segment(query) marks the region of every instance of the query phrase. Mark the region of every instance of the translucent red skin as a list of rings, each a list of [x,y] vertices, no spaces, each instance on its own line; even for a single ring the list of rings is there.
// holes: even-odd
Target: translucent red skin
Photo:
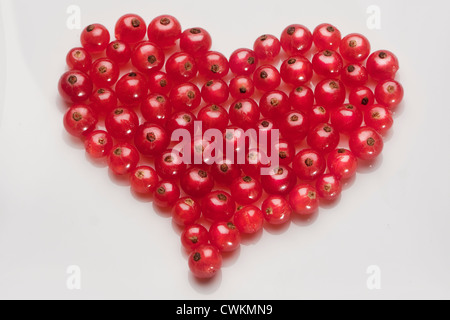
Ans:
[[[107,46],[106,51],[106,56],[110,59],[116,63],[121,66],[124,65],[130,61],[132,53],[130,46],[126,43],[122,41],[118,40],[112,42]]]
[[[306,185],[299,185],[294,188],[289,195],[289,204],[292,209],[293,213],[302,216],[310,216],[319,210],[319,197],[316,190],[313,186],[305,184]]]
[[[229,121],[229,117],[228,113],[222,106],[218,105],[207,105],[199,111],[198,116],[198,121],[202,121],[202,127],[203,131],[205,131],[212,128],[217,129],[223,132],[228,125]]]
[[[142,155],[147,156],[153,157],[157,155],[166,150],[170,142],[170,138],[164,128],[155,124],[145,123],[137,128],[134,139],[134,142],[136,147]],[[151,138],[148,136],[150,135],[154,136]],[[154,141],[149,140],[154,138]]]
[[[165,49],[173,47],[181,36],[182,31],[180,22],[174,17],[169,15],[162,15],[155,18],[149,23],[147,33],[149,41],[156,43],[160,47]]]
[[[368,81],[369,76],[366,68],[360,64],[354,63],[355,64],[350,64],[341,69],[341,79],[346,86],[354,88],[352,87],[365,86]]]
[[[233,73],[238,76],[250,76],[255,71],[259,61],[254,51],[249,49],[241,48],[243,49],[238,49],[231,54],[229,61],[230,68]]]
[[[350,149],[357,158],[368,161],[372,161],[376,159],[382,152],[384,145],[383,139],[379,133],[377,133],[375,129],[368,127],[363,127],[353,132],[350,136],[349,143]],[[373,145],[369,145],[368,142],[370,138],[373,139]]]
[[[371,49],[370,43],[368,39],[364,36],[360,34],[354,33],[348,35],[343,38],[340,44],[339,50],[344,60],[353,63],[357,63],[362,62],[367,59],[370,53]],[[351,48],[350,43],[351,41],[355,41],[355,46]]]
[[[140,108],[142,116],[144,117],[146,121],[156,124],[160,126],[164,127],[168,119],[171,115],[171,106],[169,102],[168,98],[161,94],[151,94],[146,98],[144,99],[142,103]]]
[[[280,69],[280,74],[283,81],[291,85],[296,86],[301,86],[306,84],[312,79],[313,75],[313,66],[309,60],[301,56],[293,56],[283,62]]]
[[[90,133],[86,138],[85,143],[85,147],[87,154],[94,159],[98,159],[105,158],[111,151],[114,145],[112,136],[108,132],[101,130],[97,130]]]
[[[127,141],[133,138],[137,129],[139,125],[139,119],[137,115],[133,110],[126,108],[119,107],[113,110],[106,115],[105,122],[105,126],[108,132],[116,139],[122,141]]]
[[[287,166],[292,163],[293,160],[295,156],[295,147],[294,143],[288,141],[283,139],[279,139],[279,141],[273,146],[272,151],[272,152],[276,152],[279,156],[279,161],[280,165],[285,166]]]
[[[293,108],[296,110],[302,111],[308,113],[313,106],[314,104],[315,98],[312,89],[306,86],[300,86],[298,87],[293,89],[290,94],[289,97],[289,101]]]
[[[404,90],[401,84],[394,80],[385,80],[380,82],[379,82],[375,90],[375,97],[377,102],[387,107],[392,110],[396,108],[402,101],[404,96]],[[391,93],[390,89],[393,89]]]
[[[183,161],[178,152],[171,149],[169,149],[156,156],[155,161],[155,168],[161,178],[171,181],[179,179],[182,174],[186,171],[187,165]],[[170,161],[166,161],[166,157],[170,157]]]
[[[370,107],[374,104],[375,100],[375,98],[374,94],[370,88],[363,86],[359,87],[356,87],[351,90],[349,94],[349,101],[350,103],[358,108],[363,111]]]
[[[179,187],[175,183],[168,181],[162,181],[156,186],[156,190],[154,193],[154,197],[153,197],[155,205],[161,208],[167,208],[172,206],[180,197],[180,191]],[[162,188],[164,188],[164,192],[161,192]]]
[[[197,119],[196,119],[195,115],[190,112],[186,111],[182,111],[180,112],[174,113],[168,120],[166,124],[166,129],[169,134],[172,135],[175,130],[180,129],[184,129],[188,131],[193,137],[194,133],[194,124]]]
[[[121,40],[129,44],[133,44],[143,40],[145,36],[147,31],[147,27],[144,20],[140,16],[133,14],[127,14],[118,19],[115,28],[115,35],[116,39]],[[137,19],[139,22],[139,26],[136,27],[132,25],[133,19]]]
[[[150,93],[158,93],[167,96],[170,92],[172,88],[173,84],[171,78],[170,80],[168,76],[166,73],[159,71],[151,73],[147,78],[148,80],[148,87],[150,91]]]
[[[361,111],[356,107],[352,105],[345,105],[332,111],[331,116],[331,123],[337,131],[347,134],[357,129],[361,126],[363,119],[363,115]]]
[[[289,222],[292,214],[292,209],[287,201],[284,197],[280,196],[269,196],[263,203],[261,209],[264,215],[265,220],[270,224],[275,225],[280,225]]]
[[[243,177],[239,177],[234,180],[230,186],[231,194],[236,202],[241,205],[249,205],[254,203],[260,199],[262,195],[263,191],[261,183],[258,180],[248,176]]]
[[[235,227],[233,223],[229,222],[214,222],[211,226],[209,231],[211,244],[217,248],[222,252],[231,252],[237,250],[240,246],[241,240],[241,236],[239,230]]]
[[[342,191],[342,185],[339,179],[335,176],[331,174],[326,174],[319,177],[316,183],[316,187],[317,193],[321,199],[328,201],[334,201],[338,199]]]
[[[322,154],[317,151],[310,149],[304,149],[299,152],[295,157],[293,161],[292,167],[298,178],[303,181],[312,181],[317,179],[321,175],[325,172],[326,166],[326,162],[325,158]],[[308,159],[308,164],[306,163]]]
[[[175,86],[172,90],[169,96],[170,101],[174,110],[177,111],[187,111],[196,109],[200,104],[202,99],[200,91],[197,86],[193,84],[188,82]],[[189,97],[188,95],[190,92],[193,93],[193,97]]]
[[[344,84],[340,80],[334,79],[326,79],[317,84],[315,91],[315,95],[316,101],[318,105],[322,105],[326,107],[334,108],[340,106],[344,103],[346,96],[346,90]]]
[[[93,24],[82,30],[81,34],[80,39],[82,46],[91,54],[95,53],[99,53],[105,50],[108,45],[110,41],[110,36],[109,32],[106,27],[100,24]],[[87,30],[91,27],[94,29],[90,31]]]
[[[258,68],[255,72],[253,76],[253,83],[257,89],[266,92],[271,91],[276,89],[280,86],[281,82],[281,77],[279,71],[274,67],[270,65],[265,65]],[[267,74],[267,77],[263,76],[263,73]]]
[[[239,76],[234,78],[230,81],[229,88],[229,92],[234,99],[244,99],[252,97],[255,91],[255,87],[252,79],[247,76]]]
[[[279,121],[278,124],[280,128],[283,138],[289,141],[294,142],[298,142],[302,140],[307,136],[309,128],[309,123],[308,119],[304,113],[300,111],[291,111],[282,116]]]
[[[236,208],[236,204],[234,200],[231,195],[225,192],[221,191],[213,191],[205,196],[202,202],[202,211],[203,215],[207,220],[215,222],[225,221],[229,221],[235,213]],[[220,195],[224,195],[226,198],[226,200],[220,200]]]
[[[206,103],[215,104],[221,104],[227,101],[229,96],[229,89],[227,83],[220,79],[216,79],[218,80],[213,80],[206,82],[201,91],[202,98]]]
[[[337,51],[339,47],[341,40],[341,32],[335,27],[327,23],[317,25],[313,33],[313,41],[315,45],[318,50],[330,50]],[[330,26],[334,31],[327,30]]]
[[[172,218],[175,223],[181,226],[186,227],[195,223],[201,216],[201,207],[199,203],[191,198],[186,197],[178,200],[174,205],[172,209]]]
[[[178,83],[188,82],[197,76],[198,70],[197,64],[193,56],[188,53],[184,52],[176,52],[168,58],[165,66],[168,77],[175,82]]]
[[[224,159],[216,163],[211,166],[211,173],[213,176],[215,181],[224,185],[229,186],[233,181],[241,176],[241,170],[240,166],[236,164],[232,161],[227,159]],[[226,164],[226,167],[222,166]]]
[[[336,51],[325,50],[314,55],[312,62],[313,69],[315,73],[323,77],[328,78],[334,78],[339,76],[343,67],[343,61],[340,55]]]
[[[229,110],[229,117],[232,124],[245,130],[252,128],[255,128],[258,121],[260,117],[260,111],[257,103],[252,99],[242,99],[234,102],[231,106]]]
[[[252,205],[248,205],[238,209],[233,218],[234,223],[237,229],[243,234],[254,234],[262,230],[264,223],[264,215],[260,209]]]
[[[337,149],[330,153],[327,159],[327,165],[330,173],[334,175],[339,179],[344,180],[348,180],[354,177],[356,173],[358,166],[358,161],[354,154],[350,150],[342,149]]]
[[[395,79],[396,74],[399,69],[399,63],[397,58],[392,52],[385,50],[380,50],[372,53],[369,57],[367,61],[367,70],[370,76],[377,81],[388,80]]]
[[[129,106],[135,106],[141,103],[143,99],[147,96],[148,92],[148,86],[147,82],[145,78],[142,74],[136,72],[132,72],[127,74],[120,78],[116,84],[115,90],[118,98],[124,105]]]
[[[90,98],[90,105],[93,110],[99,114],[103,114],[108,113],[116,108],[118,104],[118,100],[117,96],[113,90],[109,88],[102,88],[94,91]]]
[[[155,44],[150,42],[145,41],[138,44],[133,51],[131,58],[132,63],[135,68],[140,72],[146,74],[150,74],[153,72],[158,71],[164,66],[165,60],[165,55],[163,51],[160,47]],[[150,60],[150,56],[154,58],[154,60]]]
[[[197,248],[191,253],[188,264],[191,271],[194,276],[200,279],[208,279],[214,277],[221,268],[222,264],[222,257],[219,251],[216,247],[209,245],[202,245]],[[194,257],[201,257],[199,261],[195,261]]]
[[[281,44],[278,38],[272,35],[263,35],[257,39],[254,43],[253,51],[255,52],[256,56],[259,60],[266,61],[272,61],[277,58],[281,50]]]
[[[181,176],[180,181],[180,185],[183,191],[190,196],[198,198],[202,197],[206,194],[210,193],[214,186],[214,180],[212,175],[205,170],[201,168],[197,167],[193,167],[185,171]]]
[[[86,105],[80,104],[75,104],[67,111],[64,117],[64,126],[66,130],[70,135],[81,138],[89,134],[95,130],[98,120],[96,113],[92,109]]]
[[[213,79],[221,79],[228,75],[229,71],[229,63],[226,57],[222,54],[218,52],[214,51],[210,51],[198,58],[198,69],[200,74],[208,80]],[[216,69],[212,68],[216,66]]]
[[[209,245],[209,233],[206,228],[199,224],[192,224],[194,225],[187,226],[184,230],[181,235],[181,242],[184,248],[189,252],[191,252],[197,248],[203,245]]]
[[[92,64],[92,57],[86,49],[79,47],[75,48],[74,48],[69,51],[66,57],[66,62],[68,66],[71,70],[78,70],[83,72],[86,73],[89,71]]]
[[[65,73],[61,76],[58,86],[59,92],[62,98],[67,102],[76,103],[80,103],[85,101],[91,96],[93,89],[93,84],[89,76],[83,72],[77,70],[73,70]],[[76,82],[72,84],[68,81],[72,77],[76,77]]]
[[[313,149],[325,154],[335,149],[339,143],[340,139],[339,133],[332,125],[328,124],[318,124],[315,128],[311,129],[308,135],[307,140],[308,145]]]
[[[268,194],[273,195],[279,195],[281,196],[288,195],[295,186],[297,182],[297,178],[295,174],[291,168],[287,166],[280,166],[275,169],[274,167],[271,175],[261,175],[261,183],[264,189]],[[277,172],[280,168],[282,172]]]
[[[134,170],[137,166],[140,159],[140,155],[138,150],[133,146],[127,143],[123,143],[115,146],[114,147],[109,154],[107,159],[109,167],[114,174],[119,175],[124,175],[128,174]],[[117,154],[117,150],[121,150],[121,154]]]
[[[387,108],[381,105],[374,105],[368,109],[364,112],[364,116],[365,124],[370,127],[374,129],[383,136],[392,128],[394,121],[391,114],[391,111]]]
[[[280,38],[281,45],[284,51],[290,55],[299,55],[297,54],[303,55],[307,53],[310,49],[313,42],[313,38],[311,33],[309,29],[302,25],[297,24],[293,24],[285,28]],[[290,32],[290,28],[295,28],[294,33]]]
[[[322,106],[313,106],[307,114],[309,121],[310,124],[310,128],[315,128],[318,124],[323,123],[328,123],[330,120],[330,114],[326,108]]]
[[[261,98],[259,105],[260,111],[263,116],[271,119],[277,119],[281,117],[291,110],[291,106],[290,105],[288,96],[282,91],[278,90],[274,90],[265,93]],[[277,102],[274,104],[273,102]]]
[[[119,77],[120,73],[119,67],[116,63],[109,59],[105,58],[101,58],[94,61],[91,67],[90,75],[91,79],[96,86],[100,88],[105,87],[109,88],[113,86],[117,81]],[[105,71],[101,69],[107,69]]]
[[[130,181],[131,189],[135,192],[139,194],[144,194],[149,195],[154,193],[156,186],[159,180],[158,176],[155,170],[148,166],[140,166],[133,170],[130,174]]]
[[[187,52],[195,57],[199,57],[209,51],[212,45],[212,40],[210,34],[205,30],[201,28],[192,28],[184,31],[180,38],[180,46],[181,50]],[[201,32],[198,33],[196,32],[197,30]],[[195,30],[195,32],[190,32]]]

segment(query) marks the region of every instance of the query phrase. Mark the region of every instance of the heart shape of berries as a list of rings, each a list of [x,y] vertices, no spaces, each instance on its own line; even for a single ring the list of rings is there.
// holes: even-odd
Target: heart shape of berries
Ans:
[[[321,24],[311,33],[304,25],[294,24],[283,30],[280,39],[272,35],[264,35],[255,40],[253,49],[237,49],[229,59],[219,52],[211,51],[212,41],[208,32],[201,28],[191,28],[184,31],[176,18],[166,14],[156,18],[148,26],[139,15],[127,14],[119,19],[115,27],[115,40],[110,42],[110,32],[102,24],[90,24],[81,33],[81,46],[70,50],[66,58],[69,69],[59,80],[59,92],[69,106],[63,122],[68,133],[84,140],[87,153],[94,159],[105,159],[114,175],[129,176],[131,188],[136,194],[153,195],[154,202],[158,207],[171,209],[174,222],[183,228],[181,242],[189,253],[189,267],[197,278],[212,278],[222,266],[221,252],[235,251],[240,245],[241,235],[259,233],[265,224],[278,225],[288,223],[294,214],[307,219],[317,213],[320,203],[336,201],[341,195],[343,183],[355,177],[359,163],[374,161],[383,150],[383,137],[393,125],[393,113],[403,98],[403,87],[394,79],[400,66],[395,55],[388,50],[372,51],[367,37],[354,33],[342,38],[339,29],[329,24]]]

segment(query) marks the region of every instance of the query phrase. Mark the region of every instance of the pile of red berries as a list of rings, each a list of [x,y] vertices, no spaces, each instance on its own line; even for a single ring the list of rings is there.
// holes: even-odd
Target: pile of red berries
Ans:
[[[189,267],[198,278],[211,278],[221,267],[221,253],[235,250],[240,246],[241,234],[254,234],[262,230],[264,223],[277,225],[289,222],[293,213],[308,218],[318,211],[320,201],[335,201],[341,194],[343,182],[355,177],[359,160],[374,161],[383,150],[383,137],[393,125],[392,111],[403,99],[403,87],[394,79],[399,67],[397,56],[386,50],[372,52],[368,39],[360,34],[351,34],[343,38],[337,28],[329,24],[321,24],[312,33],[304,26],[296,24],[288,26],[282,33],[280,39],[272,35],[263,35],[255,41],[253,49],[237,49],[228,60],[222,53],[210,51],[212,43],[210,34],[202,28],[190,28],[183,32],[179,21],[170,15],[158,16],[148,26],[139,15],[129,14],[120,18],[115,27],[115,40],[111,42],[108,30],[101,24],[88,25],[81,34],[81,47],[74,48],[67,54],[67,64],[70,70],[60,78],[59,93],[70,106],[64,118],[64,126],[70,134],[84,140],[87,153],[93,158],[107,160],[110,169],[117,175],[129,175],[131,189],[138,194],[153,194],[155,205],[172,208],[174,222],[183,227],[181,242],[190,253]],[[245,164],[237,164],[235,159],[224,158],[211,164],[205,157],[200,165],[185,163],[178,152],[174,152],[171,136],[176,129],[186,129],[194,136],[194,121],[201,121],[204,130],[215,128],[223,133],[220,143],[245,156]],[[243,147],[237,142],[245,138],[239,128],[246,130],[252,128],[269,134],[279,129],[282,138],[269,149],[279,155],[279,165],[272,167],[260,159],[266,156],[262,150]],[[192,153],[202,155],[213,140],[193,138]],[[270,175],[260,175],[262,167],[270,167]],[[283,61],[278,71],[277,63],[284,54]],[[316,53],[309,59],[312,49]]]

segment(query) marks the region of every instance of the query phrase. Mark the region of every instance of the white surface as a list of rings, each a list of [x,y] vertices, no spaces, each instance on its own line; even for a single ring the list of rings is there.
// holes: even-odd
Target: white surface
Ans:
[[[448,83],[446,77],[450,68],[446,10],[442,1],[428,1],[426,6],[419,1],[164,1],[1,1],[0,48],[0,143],[3,151],[0,157],[0,298],[65,298],[233,299],[378,298],[450,298],[449,129]],[[228,55],[237,47],[251,47],[257,36],[264,33],[279,34],[289,23],[302,23],[312,29],[321,22],[332,22],[344,33],[361,32],[369,38],[374,49],[387,49],[396,53],[401,61],[400,79],[406,90],[405,106],[396,121],[393,136],[386,144],[381,166],[369,174],[359,174],[353,186],[345,192],[337,207],[322,210],[313,225],[304,226],[294,222],[283,230],[264,232],[258,242],[244,245],[240,252],[226,259],[222,273],[210,283],[200,284],[189,275],[186,258],[182,253],[178,235],[167,216],[155,213],[152,204],[138,201],[130,193],[128,188],[110,177],[106,168],[98,168],[88,161],[81,146],[65,134],[62,124],[63,109],[58,106],[56,82],[65,69],[65,53],[78,44],[80,30],[68,30],[66,9],[71,3],[81,7],[81,27],[93,22],[103,23],[111,29],[119,16],[127,12],[140,13],[147,21],[164,12],[177,16],[184,27],[203,26],[213,35],[214,48]],[[66,268],[71,265],[79,265],[82,272],[82,290],[69,291],[66,286]],[[368,30],[366,8],[374,4],[381,8],[381,30]],[[381,290],[368,290],[366,269],[373,264],[381,268]]]

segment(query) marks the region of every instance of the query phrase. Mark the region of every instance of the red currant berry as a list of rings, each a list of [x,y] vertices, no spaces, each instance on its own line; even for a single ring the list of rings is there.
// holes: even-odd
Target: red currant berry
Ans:
[[[85,105],[80,104],[76,104],[69,109],[65,115],[64,120],[64,125],[67,132],[73,136],[80,138],[89,134],[95,130],[98,120],[97,116],[93,110],[89,107]]]
[[[156,171],[152,168],[148,166],[140,166],[133,170],[130,174],[130,181],[131,189],[135,192],[139,194],[153,194],[155,190],[159,180]]]
[[[155,44],[145,41],[138,44],[134,50],[132,54],[131,60],[133,65],[137,68],[137,70],[145,74],[150,74],[151,72],[158,71],[164,66],[165,60],[165,56],[163,50]]]
[[[359,64],[355,63],[356,64],[350,64],[344,67],[341,71],[341,79],[346,86],[353,87],[363,86],[367,83],[368,79],[368,75],[367,71],[365,67]]]
[[[155,168],[161,178],[172,181],[177,179],[185,172],[187,167],[182,158],[179,152],[170,149],[165,151],[156,157],[155,162]]]
[[[254,234],[262,230],[264,222],[264,216],[261,210],[254,206],[249,205],[247,206],[238,208],[238,210],[234,216],[234,223],[239,232],[243,234]]]
[[[164,49],[169,48],[175,46],[177,40],[180,39],[182,31],[180,22],[175,17],[168,15],[163,15],[157,17],[149,24],[148,29],[148,37],[149,41],[153,42]]]
[[[271,148],[268,148],[271,143],[272,135],[274,131],[272,130],[279,130],[277,125],[274,120],[268,119],[269,118],[264,118],[258,122],[257,126],[259,142],[259,146],[261,147],[265,146],[268,150]],[[263,138],[264,134],[267,138]]]
[[[59,92],[62,97],[65,101],[70,102],[77,103],[82,102],[88,99],[92,93],[93,89],[93,85],[91,80],[88,75],[80,71],[75,70],[64,73],[61,77],[59,83]]]
[[[265,191],[269,194],[274,195],[287,195],[294,187],[297,181],[295,174],[291,168],[287,166],[280,166],[271,168],[271,175],[261,175],[261,182]]]
[[[169,97],[174,110],[182,111],[180,110],[193,110],[197,108],[200,104],[202,99],[200,91],[197,86],[193,84],[188,82],[175,86],[172,90]]]
[[[198,70],[194,57],[187,53],[183,52],[178,52],[170,56],[166,64],[166,70],[168,77],[176,82],[182,83],[191,80],[197,76]]]
[[[161,208],[167,208],[172,207],[179,200],[180,196],[180,189],[175,183],[167,181],[162,181],[156,185],[156,190],[154,194],[154,201],[155,205]]]
[[[241,165],[241,167],[244,173],[251,176],[258,177],[261,175],[261,169],[270,167],[270,163],[269,159],[267,155],[264,151],[255,149],[250,149],[246,155],[246,159],[245,163]]]
[[[233,181],[241,176],[241,170],[239,166],[232,161],[227,159],[223,159],[213,164],[211,168],[211,173],[213,176],[215,181],[224,185],[229,186]]]
[[[192,29],[185,30],[182,34],[180,40],[180,46],[181,50],[190,54],[195,57],[201,56],[210,50],[212,44],[212,40],[210,34],[205,30],[201,28],[190,28]]]
[[[276,90],[274,91],[266,92],[262,97],[259,105],[261,112],[263,116],[272,119],[277,119],[283,116],[291,110],[288,96],[282,91]]]
[[[229,96],[229,89],[226,83],[223,80],[220,79],[216,80],[210,80],[206,82],[202,89],[201,94],[203,99],[206,103],[215,104],[221,104],[227,101]]]
[[[280,225],[289,222],[292,213],[292,209],[289,204],[284,197],[278,196],[270,196],[262,203],[262,211],[264,215],[265,220],[270,224],[275,225]]]
[[[350,136],[349,143],[350,149],[357,158],[370,161],[375,160],[382,152],[384,145],[383,139],[380,134],[375,131],[375,129],[368,127],[363,127],[353,132]]]
[[[150,90],[151,93],[158,93],[167,96],[170,92],[172,88],[172,81],[169,79],[167,74],[163,72],[159,71],[155,72],[152,72],[148,77],[148,86]]]
[[[147,121],[164,127],[168,119],[171,115],[171,107],[169,103],[168,98],[160,94],[150,94],[142,103],[140,108],[142,115],[145,119]]]
[[[246,152],[249,145],[249,138],[245,134],[243,129],[236,126],[228,126],[225,131],[223,136],[225,144],[225,151],[228,155],[229,150],[234,150],[234,154],[238,156],[242,154],[242,152]]]
[[[190,226],[186,227],[181,236],[181,242],[184,248],[190,252],[196,249],[201,246],[209,244],[209,233],[207,229],[201,225],[195,224]]]
[[[139,125],[139,119],[136,113],[130,109],[119,107],[114,110],[108,114],[105,119],[105,125],[106,129],[114,138],[119,140],[124,141],[130,140],[134,136]]]
[[[254,203],[260,199],[262,195],[263,190],[260,182],[257,180],[249,176],[243,176],[245,177],[240,177],[234,180],[230,186],[231,194],[236,202],[243,205],[246,205]]]
[[[292,163],[293,160],[295,156],[295,147],[293,144],[286,140],[280,139],[277,143],[272,146],[272,151],[279,155],[279,164],[283,166],[287,166]]]
[[[106,157],[111,151],[113,147],[113,139],[111,135],[105,131],[98,130],[94,131],[87,136],[85,142],[85,147],[87,154],[94,159],[98,159]]]
[[[355,34],[350,34],[343,38],[340,44],[340,52],[343,58],[348,61],[352,63],[357,63],[366,60],[369,55],[371,50],[371,46],[369,40],[364,36],[360,34],[354,33]]]
[[[330,115],[326,108],[322,106],[314,106],[314,107],[310,109],[307,115],[309,120],[310,126],[310,128],[315,128],[318,124],[323,123],[328,123],[330,119]]]
[[[320,76],[327,78],[331,78],[339,76],[343,66],[343,62],[341,56],[337,52],[329,50],[324,50],[326,51],[319,52],[315,54],[312,60],[312,65],[315,72]]]
[[[316,27],[313,33],[313,40],[315,45],[318,50],[330,50],[337,51],[339,47],[341,40],[341,32],[335,27],[329,24],[325,23]]]
[[[292,209],[293,213],[297,214],[301,216],[310,216],[319,210],[319,198],[316,190],[313,186],[307,185],[299,185],[294,188],[291,192],[289,196],[289,204]]]
[[[210,129],[217,129],[224,132],[229,122],[229,117],[227,111],[222,107],[218,105],[208,105],[201,109],[198,114],[198,120],[202,122],[202,127],[203,131]]]
[[[331,174],[327,174],[319,177],[316,183],[316,187],[317,193],[321,199],[328,201],[332,201],[337,200],[340,195],[342,191],[342,187],[339,179],[335,176]]]
[[[136,132],[134,141],[137,148],[143,156],[155,156],[161,153],[168,147],[170,140],[165,130],[161,127],[157,125],[148,123],[142,125],[138,128]]]
[[[211,244],[218,248],[221,252],[231,252],[237,250],[240,246],[241,240],[241,236],[239,231],[236,227],[232,222],[215,222],[211,227],[209,231]]]
[[[311,148],[323,153],[328,153],[335,149],[339,143],[340,139],[340,134],[332,125],[323,123],[318,125],[309,132],[307,139],[307,143]]]
[[[167,132],[172,136],[173,132],[179,129],[186,130],[190,133],[191,136],[194,136],[194,126],[196,119],[195,115],[189,112],[185,111],[181,112],[179,112],[172,115],[170,119],[167,122],[166,126]]]
[[[281,77],[283,81],[291,85],[296,86],[301,86],[307,83],[312,79],[313,73],[313,68],[311,62],[305,58],[300,56],[296,56],[288,59],[283,62],[280,69]]]
[[[386,80],[379,83],[378,84],[375,90],[375,97],[377,102],[387,107],[392,110],[393,109],[400,104],[403,99],[404,91],[402,85],[398,82],[394,80]]]
[[[344,84],[340,80],[330,79],[325,79],[318,84],[315,89],[315,97],[318,104],[323,106],[332,108],[340,106],[344,103],[346,96],[346,90]]]
[[[144,39],[147,30],[145,21],[139,16],[134,14],[126,14],[119,19],[116,24],[115,29],[115,35],[117,40],[125,41],[125,43],[132,44],[136,43]]]
[[[92,59],[90,54],[83,48],[75,48],[71,50],[70,50],[66,57],[66,61],[68,66],[71,70],[78,70],[83,72],[86,73],[89,71],[92,64]]]
[[[90,53],[99,53],[105,50],[110,41],[110,35],[108,30],[103,25],[99,24],[91,24],[82,31],[81,36],[81,43],[84,48]]]
[[[362,87],[358,87],[354,88],[350,91],[349,98],[349,103],[362,110],[366,109],[374,104],[375,100],[374,94],[370,88],[363,86]]]
[[[90,98],[91,104],[92,109],[99,114],[108,113],[117,107],[118,101],[117,97],[115,93],[112,89],[106,88],[100,88],[92,94]]]
[[[202,208],[203,216],[207,219],[214,222],[227,221],[231,219],[234,214],[236,209],[236,205],[234,200],[231,195],[225,192],[221,191],[215,191],[206,195],[203,201]]]
[[[396,74],[399,69],[399,63],[397,58],[392,52],[385,50],[381,50],[375,52],[370,55],[367,61],[367,70],[370,76],[377,81],[395,79]]]
[[[335,176],[339,179],[346,180],[353,178],[356,174],[358,163],[357,159],[351,151],[342,148],[334,151],[330,153],[327,160],[328,168],[330,173]]]
[[[260,113],[258,105],[253,99],[243,99],[234,102],[231,106],[229,112],[229,116],[232,124],[246,130],[251,128],[255,128],[260,117]]]
[[[198,67],[200,75],[201,75],[207,79],[220,79],[226,76],[229,72],[229,63],[226,57],[222,54],[214,51],[210,51],[200,57],[198,61]]]
[[[120,71],[118,66],[111,60],[104,58],[100,58],[93,63],[91,69],[90,75],[93,82],[97,87],[112,87],[117,81],[119,77]]]
[[[250,76],[255,70],[258,64],[258,59],[256,56],[255,52],[249,49],[242,48],[237,50],[233,52],[230,58],[229,63],[231,71],[236,75],[241,76]]]
[[[189,267],[193,275],[197,278],[204,279],[208,279],[213,278],[216,274],[222,267],[222,259],[221,255],[219,251],[216,247],[209,245],[202,245],[195,249],[191,254],[189,258]]]
[[[307,136],[309,128],[309,123],[307,118],[303,112],[299,111],[291,111],[280,118],[279,125],[282,135],[286,140],[293,142],[298,142],[302,140]]]
[[[133,171],[137,166],[140,160],[140,156],[138,150],[133,146],[129,144],[125,143],[126,144],[120,144],[114,147],[110,153],[108,157],[108,164],[111,171],[117,175],[125,175]]]
[[[208,172],[210,164],[211,166],[215,159],[211,157],[214,155],[212,154],[214,145],[211,141],[201,137],[195,137],[191,142],[191,158],[190,163],[198,165],[206,171]]]
[[[254,51],[257,58],[263,61],[271,61],[275,60],[278,56],[281,50],[281,46],[280,42],[278,38],[272,35],[263,35],[256,40],[254,44]]]
[[[302,25],[297,24],[293,24],[285,28],[281,36],[281,44],[284,51],[290,55],[305,55],[310,49],[312,45],[313,41],[312,35],[309,29]]]
[[[112,42],[107,46],[106,50],[106,54],[109,59],[113,61],[120,66],[127,64],[130,61],[132,53],[130,46],[126,43],[122,41],[118,40]]]
[[[385,107],[381,105],[375,105],[365,111],[364,116],[365,124],[370,127],[374,129],[383,136],[392,128],[394,122],[390,111]]]
[[[300,86],[292,90],[289,96],[289,101],[292,106],[295,110],[302,111],[307,113],[313,106],[315,98],[313,92],[309,87],[305,86]]]
[[[201,168],[196,167],[192,167],[183,173],[181,177],[180,182],[181,187],[184,191],[184,192],[190,196],[199,198],[209,193],[213,189],[214,185],[214,181],[213,176],[206,171]]]
[[[148,86],[147,82],[145,78],[141,73],[132,72],[123,76],[117,83],[115,88],[118,99],[125,105],[129,106],[133,106],[137,105],[143,101],[147,95],[148,91]]]
[[[182,198],[177,201],[174,205],[172,209],[172,213],[173,221],[177,224],[181,226],[188,226],[193,224],[200,218],[201,214],[201,207],[199,203],[192,199],[185,197],[187,198]]]
[[[334,110],[331,114],[331,123],[338,132],[345,133],[349,133],[357,129],[361,126],[363,120],[363,116],[361,111],[351,104],[348,104]]]
[[[317,179],[317,177],[321,175],[325,172],[326,166],[326,162],[324,156],[318,152],[314,150],[310,149],[304,149],[296,155],[292,165],[293,169],[297,176],[301,180],[312,181]]]
[[[235,99],[242,99],[251,98],[253,95],[255,91],[255,87],[253,82],[249,77],[245,76],[239,76],[235,78],[233,78],[230,82],[229,89],[231,96]]]
[[[254,74],[253,79],[254,84],[257,89],[265,92],[274,90],[280,86],[281,82],[281,78],[280,74],[276,68],[270,65],[265,65],[260,67],[256,70]]]

